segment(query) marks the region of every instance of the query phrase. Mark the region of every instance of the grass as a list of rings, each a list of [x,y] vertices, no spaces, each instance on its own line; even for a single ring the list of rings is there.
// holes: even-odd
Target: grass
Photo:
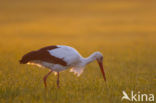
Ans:
[[[111,0],[109,1],[95,1],[93,0],[89,2],[85,1],[69,1],[64,2],[52,1],[31,0],[25,1],[15,0],[13,1],[0,1],[0,103],[75,103],[121,103],[122,91],[125,90],[128,94],[132,90],[136,92],[140,91],[142,93],[156,93],[156,69],[155,71],[156,63],[156,50],[155,46],[156,42],[156,26],[155,1],[120,1]],[[104,57],[104,66],[107,79],[107,83],[104,82],[97,63],[93,62],[87,66],[83,74],[79,77],[76,76],[68,70],[61,73],[61,89],[56,89],[56,76],[50,75],[47,82],[49,87],[45,91],[42,79],[44,75],[48,72],[48,69],[44,69],[33,66],[24,65],[20,65],[18,61],[24,54],[32,50],[38,49],[42,47],[55,44],[70,45],[77,49],[85,58],[95,51],[99,51],[103,53]],[[123,103],[129,103],[126,99]]]

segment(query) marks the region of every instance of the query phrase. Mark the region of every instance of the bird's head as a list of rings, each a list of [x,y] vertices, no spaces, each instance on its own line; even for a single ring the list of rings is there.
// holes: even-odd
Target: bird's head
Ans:
[[[20,61],[19,59],[20,64],[25,64],[32,60],[34,56],[34,52],[35,53],[33,50],[32,52],[30,52],[24,55]]]
[[[106,78],[103,66],[103,57],[102,53],[98,52],[96,52],[96,59],[100,67],[104,80],[106,81]]]

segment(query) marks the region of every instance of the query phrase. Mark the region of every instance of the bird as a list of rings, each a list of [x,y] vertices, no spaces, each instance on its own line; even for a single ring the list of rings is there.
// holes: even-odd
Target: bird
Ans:
[[[98,63],[102,73],[105,82],[106,80],[106,78],[103,66],[103,54],[98,51],[91,54],[90,56],[86,57],[81,56],[81,55],[77,50],[70,46],[62,45],[50,45],[52,46],[47,46],[40,49],[31,51],[27,53],[23,56],[22,57],[20,61],[19,59],[20,64],[29,64],[50,69],[50,70],[43,78],[45,88],[47,87],[47,83],[46,82],[49,75],[53,72],[57,75],[57,79],[56,83],[58,88],[60,88],[60,82],[59,78],[60,76],[60,72],[65,70],[70,69],[70,72],[74,72],[77,76],[80,76],[83,72],[85,68],[86,65],[96,60],[97,60]]]

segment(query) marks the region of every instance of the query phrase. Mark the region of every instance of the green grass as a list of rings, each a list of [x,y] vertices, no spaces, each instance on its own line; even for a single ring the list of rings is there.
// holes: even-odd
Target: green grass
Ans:
[[[128,94],[132,90],[136,92],[140,91],[142,93],[156,93],[156,50],[155,46],[156,42],[156,26],[155,1],[120,1],[111,0],[109,1],[100,1],[96,2],[93,0],[89,2],[79,1],[76,2],[72,1],[65,2],[51,1],[34,1],[36,0],[22,1],[17,0],[15,1],[0,1],[0,103],[121,103],[122,91],[125,90]],[[85,58],[95,51],[99,51],[103,53],[104,57],[104,66],[108,83],[105,83],[97,63],[93,62],[87,66],[84,72],[80,77],[76,77],[74,74],[69,72],[69,70],[61,72],[60,78],[61,88],[57,90],[56,81],[56,77],[54,74],[50,75],[47,81],[48,87],[47,91],[44,88],[42,77],[48,72],[48,69],[39,68],[34,66],[22,65],[18,62],[24,54],[32,50],[38,49],[45,46],[51,45],[55,45],[58,44],[67,45],[75,47]],[[129,103],[126,99],[123,103]]]

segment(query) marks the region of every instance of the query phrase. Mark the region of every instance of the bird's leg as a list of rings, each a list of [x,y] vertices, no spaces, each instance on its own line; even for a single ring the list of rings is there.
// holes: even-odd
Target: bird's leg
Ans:
[[[52,72],[52,70],[47,74],[45,75],[43,79],[45,87],[46,89],[47,85],[46,82],[47,78]]]
[[[57,87],[60,88],[59,83],[59,72],[57,72]]]

